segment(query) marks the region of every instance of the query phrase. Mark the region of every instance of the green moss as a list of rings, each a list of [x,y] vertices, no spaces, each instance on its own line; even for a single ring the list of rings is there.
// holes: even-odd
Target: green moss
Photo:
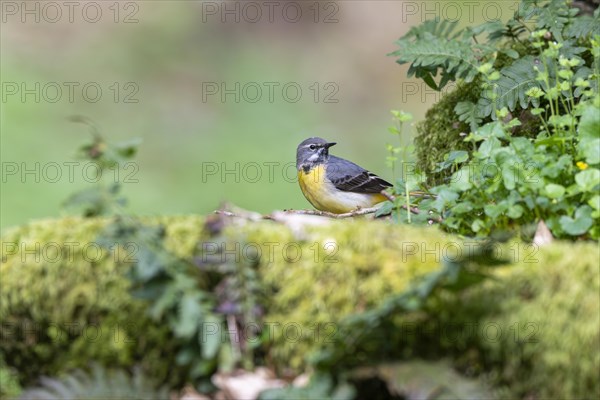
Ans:
[[[172,367],[176,343],[169,339],[169,330],[165,327],[154,323],[145,315],[145,303],[131,298],[129,291],[129,282],[124,276],[129,260],[135,259],[135,246],[121,249],[114,254],[109,254],[94,240],[109,221],[101,219],[64,218],[53,220],[41,220],[9,231],[1,238],[2,254],[0,289],[2,300],[0,307],[3,335],[2,353],[19,372],[22,381],[27,384],[41,375],[57,375],[58,371],[87,366],[91,359],[106,365],[128,367],[139,362],[146,373],[159,381],[177,382],[180,378]],[[167,225],[167,244],[174,252],[191,251],[190,242],[198,243],[202,226],[200,217],[169,217],[154,220]]]
[[[494,314],[487,313],[480,323],[485,324],[497,323],[504,330],[499,340],[481,340],[485,363],[493,367],[499,381],[510,387],[513,394],[522,397],[549,398],[598,398],[600,394],[600,382],[597,378],[600,367],[600,306],[599,302],[600,282],[598,245],[594,243],[580,244],[559,243],[536,253],[530,263],[521,262],[510,268],[510,274],[503,279],[473,294],[472,301],[485,305],[496,304],[498,308]]]
[[[411,326],[412,335],[400,335],[394,346],[410,357],[428,357],[452,356],[458,369],[469,375],[476,375],[496,388],[499,398],[523,398],[556,399],[597,398],[600,394],[600,382],[597,377],[600,366],[600,278],[598,245],[594,243],[582,243],[576,244],[559,242],[540,249],[528,246],[518,252],[515,244],[502,248],[502,253],[516,256],[519,262],[494,269],[493,278],[458,296],[446,295],[429,305],[428,315],[405,315],[398,318],[397,327]]]
[[[302,254],[296,258],[290,249],[288,260],[284,251],[278,252],[273,260],[261,266],[263,281],[273,289],[269,311],[265,321],[274,323],[272,356],[279,360],[278,364],[298,369],[305,366],[306,355],[320,346],[332,337],[340,320],[348,315],[366,310],[380,304],[387,296],[405,290],[418,277],[437,268],[440,260],[435,255],[435,246],[446,242],[450,239],[435,228],[423,229],[393,226],[386,223],[358,221],[334,221],[325,228],[309,228],[300,242],[288,233],[280,236],[277,241],[282,249],[289,243],[297,243]],[[421,250],[426,244],[433,252],[427,257]]]
[[[430,304],[431,314],[397,316],[397,326],[408,323],[439,327],[412,335],[398,334],[402,341],[384,344],[399,357],[453,357],[458,370],[485,378],[511,396],[543,398],[579,398],[598,393],[597,370],[600,365],[598,292],[600,288],[597,244],[556,243],[535,253],[521,254],[518,264],[495,268],[496,279],[458,296],[448,296]],[[89,247],[109,220],[66,218],[40,221],[11,230],[2,237],[3,258],[0,267],[0,316],[3,332],[1,355],[25,384],[43,374],[55,376],[69,367],[86,367],[91,360],[114,367],[130,367],[138,363],[152,380],[177,385],[186,374],[176,367],[175,357],[179,344],[165,325],[147,318],[145,303],[130,297],[125,257],[136,255],[124,250],[116,259],[104,251],[97,255]],[[265,322],[271,324],[261,350],[266,363],[281,370],[306,367],[306,356],[319,349],[335,333],[336,325],[343,317],[379,306],[386,297],[404,290],[419,276],[435,270],[449,243],[462,241],[431,227],[416,228],[379,221],[347,220],[315,225],[292,225],[269,221],[232,223],[218,236],[245,258],[245,247],[261,248],[257,269],[264,287]],[[189,258],[197,254],[197,242],[211,240],[203,232],[204,218],[196,216],[147,218],[145,222],[164,225],[166,247],[179,256]],[[440,333],[439,326],[462,324],[499,325],[503,333],[497,341],[480,334],[453,339]],[[63,254],[51,263],[51,242],[65,249],[68,242],[80,244],[70,256]],[[381,349],[374,349],[370,360],[378,362]],[[69,331],[75,322],[86,331]],[[36,242],[42,256],[36,261]],[[533,328],[535,341],[530,341]]]
[[[0,399],[12,399],[18,397],[22,391],[22,389],[19,383],[18,374],[13,368],[9,368],[4,361],[0,354]]]
[[[449,171],[435,172],[437,164],[443,161],[445,155],[452,151],[463,150],[467,151],[472,150],[472,145],[464,141],[464,135],[470,132],[469,124],[459,121],[454,109],[458,102],[469,101],[476,103],[481,92],[481,83],[477,79],[470,83],[459,82],[453,90],[446,93],[440,100],[427,111],[425,118],[416,125],[417,133],[415,140],[415,151],[417,159],[417,165],[420,170],[427,172],[428,184],[433,185],[445,183],[444,181],[449,175]]]

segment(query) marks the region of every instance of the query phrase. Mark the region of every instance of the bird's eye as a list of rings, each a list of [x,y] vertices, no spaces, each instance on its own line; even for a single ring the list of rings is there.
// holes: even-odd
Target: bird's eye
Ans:
[[[309,147],[309,149],[314,150],[316,149],[316,146],[313,144],[312,143]]]

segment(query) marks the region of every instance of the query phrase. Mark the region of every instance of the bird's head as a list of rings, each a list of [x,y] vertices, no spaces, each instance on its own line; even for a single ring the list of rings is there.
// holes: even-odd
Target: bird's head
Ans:
[[[298,145],[297,150],[297,161],[296,165],[298,170],[301,168],[306,166],[311,167],[325,162],[329,156],[328,149],[337,143],[333,142],[328,142],[321,138],[313,137],[305,140]]]

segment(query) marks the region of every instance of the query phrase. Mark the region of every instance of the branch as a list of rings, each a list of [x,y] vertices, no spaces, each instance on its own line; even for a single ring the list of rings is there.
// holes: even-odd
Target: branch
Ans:
[[[389,201],[394,202],[396,198],[396,197],[391,194],[387,193],[384,189],[384,191],[381,191],[381,194],[385,196]],[[418,208],[414,207],[410,207],[409,210],[410,208],[411,213],[415,214],[419,214],[420,212]],[[404,204],[400,206],[404,209],[405,209],[409,208]]]
[[[348,218],[356,216],[365,215],[375,213],[380,207],[372,207],[370,208],[358,208],[350,212],[339,214],[337,214],[325,211],[313,210],[284,210],[284,212],[293,214],[308,215],[312,215],[323,216],[335,219],[341,219]]]
[[[258,221],[262,219],[266,219],[267,217],[260,214],[260,213],[249,211],[238,207],[232,206],[234,205],[227,203],[223,203],[219,209],[214,211],[215,214],[220,215],[231,217],[237,217],[252,221]]]

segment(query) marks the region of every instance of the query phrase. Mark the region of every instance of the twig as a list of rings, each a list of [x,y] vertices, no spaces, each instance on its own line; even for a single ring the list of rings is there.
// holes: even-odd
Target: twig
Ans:
[[[268,216],[264,216],[258,213],[249,211],[236,207],[230,205],[226,205],[219,209],[214,211],[215,214],[230,217],[234,217],[243,218],[247,220],[254,221],[258,221],[262,219],[268,219]]]
[[[337,214],[325,211],[313,210],[284,210],[284,212],[289,213],[304,215],[312,215],[323,216],[335,219],[341,219],[348,218],[356,216],[365,215],[375,213],[380,207],[373,207],[371,208],[359,208],[350,212],[339,214]]]
[[[385,196],[389,201],[394,202],[396,198],[396,197],[391,194],[390,194],[384,190],[385,191],[381,191],[381,194]],[[410,212],[414,214],[419,214],[420,212],[418,208],[414,207],[410,207]],[[408,208],[407,207],[404,203],[401,207],[406,210]]]
[[[382,190],[381,193],[384,196],[390,201],[393,202],[395,201],[396,197],[389,193],[385,190]]]
[[[229,211],[223,210],[215,210],[214,212],[215,214],[227,216],[231,217],[235,217],[238,216],[234,213]]]

